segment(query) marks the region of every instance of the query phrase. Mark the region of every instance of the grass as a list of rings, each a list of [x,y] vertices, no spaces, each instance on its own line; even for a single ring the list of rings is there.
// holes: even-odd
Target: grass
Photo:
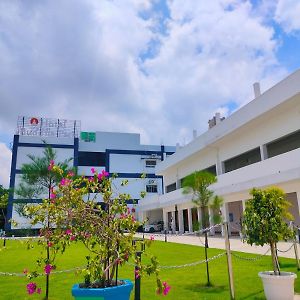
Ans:
[[[171,286],[171,290],[166,299],[182,300],[215,299],[230,299],[226,258],[226,255],[222,257],[210,262],[209,267],[212,286],[206,287],[206,269],[204,264],[182,268],[162,269],[160,274],[162,279],[168,282]],[[264,299],[263,288],[257,272],[271,269],[271,260],[269,256],[266,256],[261,259],[254,262],[250,261],[238,260],[232,256],[233,263],[235,294],[237,299]],[[204,258],[204,250],[202,247],[155,241],[149,252],[158,256],[161,265],[180,265],[193,262],[198,261]],[[6,248],[0,248],[0,272],[13,272],[22,273],[24,268],[33,269],[35,265],[35,260],[39,252],[37,248],[27,250],[24,242],[8,240]],[[28,282],[26,278],[22,277],[0,276],[0,299],[10,300],[17,299],[42,299],[41,295],[27,296],[25,287]],[[72,299],[70,290],[73,284],[82,281],[82,276],[72,273],[54,274],[50,276],[50,300],[56,300]],[[84,265],[85,250],[80,244],[76,244],[68,249],[63,256],[58,257],[58,270],[63,270]],[[141,300],[148,300],[157,299],[162,298],[155,294],[155,277],[142,277]],[[282,270],[295,272],[299,277],[294,260],[281,258],[280,261]],[[128,265],[121,269],[120,273],[120,278],[126,278],[134,280],[133,267]],[[209,258],[223,252],[225,250],[214,249],[208,248]],[[295,291],[300,293],[300,279],[296,279],[295,286]],[[41,277],[36,280],[43,289],[45,279]],[[256,257],[256,255],[239,253],[240,256],[249,257]],[[134,300],[133,292],[131,299]],[[146,261],[145,256],[142,260]]]

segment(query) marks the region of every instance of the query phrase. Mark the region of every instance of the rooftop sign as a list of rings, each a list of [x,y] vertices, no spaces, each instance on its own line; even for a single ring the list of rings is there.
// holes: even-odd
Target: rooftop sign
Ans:
[[[33,136],[56,137],[79,137],[80,131],[80,121],[76,120],[57,119],[51,118],[39,118],[34,116],[30,117],[19,116],[17,123],[17,129],[16,134],[26,136]]]

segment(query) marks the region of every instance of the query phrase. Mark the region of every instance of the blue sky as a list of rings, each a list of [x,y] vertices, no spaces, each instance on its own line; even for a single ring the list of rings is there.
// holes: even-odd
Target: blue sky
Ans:
[[[263,92],[300,67],[300,2],[296,0],[216,0],[212,1],[178,0],[80,0],[71,3],[67,0],[57,1],[19,1],[1,0],[0,5],[0,160],[0,184],[8,181],[10,158],[9,144],[13,139],[18,115],[37,116],[81,120],[82,130],[97,131],[123,131],[140,133],[142,142],[154,144],[185,144],[191,140],[193,128],[200,133],[207,130],[207,120],[218,111],[226,116],[253,99],[252,83],[259,81]]]

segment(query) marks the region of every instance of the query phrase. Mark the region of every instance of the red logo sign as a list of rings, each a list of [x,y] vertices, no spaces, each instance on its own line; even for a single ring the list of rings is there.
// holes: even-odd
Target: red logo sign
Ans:
[[[30,119],[30,124],[33,125],[37,125],[39,122],[37,118],[34,117]]]

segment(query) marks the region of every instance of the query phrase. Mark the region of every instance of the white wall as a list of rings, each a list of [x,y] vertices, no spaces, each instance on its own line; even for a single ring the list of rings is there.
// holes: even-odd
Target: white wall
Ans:
[[[22,143],[37,143],[42,144],[45,142],[48,144],[56,144],[73,145],[74,143],[74,138],[64,138],[58,137],[60,138],[55,137],[51,137],[29,136],[24,136],[20,135],[19,138],[19,142]]]
[[[136,150],[140,148],[140,134],[127,133],[107,132],[96,132],[96,142],[89,142],[79,141],[79,151],[90,151],[103,152],[107,149],[117,149]]]
[[[21,169],[22,165],[26,163],[30,163],[32,162],[30,158],[28,156],[29,154],[38,157],[43,157],[43,152],[45,148],[39,147],[18,147],[17,156],[17,162],[16,167],[17,169]],[[62,162],[67,159],[75,157],[74,156],[74,151],[73,149],[53,148],[55,151],[57,155],[56,161],[58,162]],[[70,166],[74,165],[73,164],[73,159],[70,163]]]

